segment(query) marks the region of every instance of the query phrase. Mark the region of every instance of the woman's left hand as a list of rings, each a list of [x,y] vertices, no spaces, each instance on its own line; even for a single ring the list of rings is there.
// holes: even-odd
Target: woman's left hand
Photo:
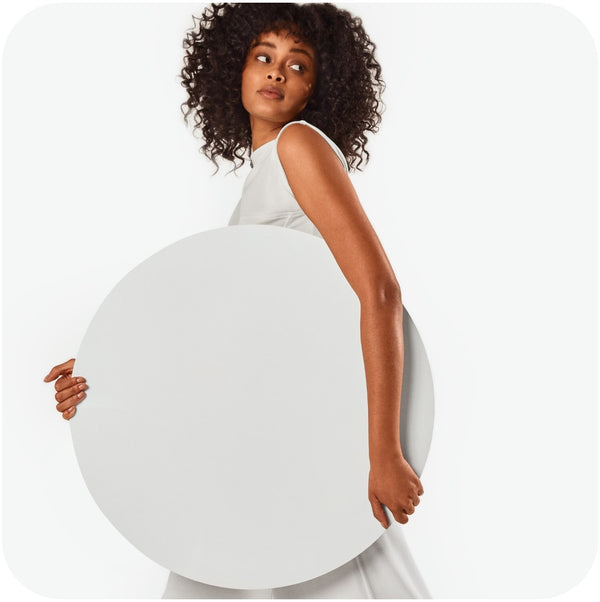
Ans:
[[[387,529],[389,525],[387,517],[383,508],[383,503],[390,510],[397,522],[404,524],[408,522],[408,515],[412,514],[420,501],[419,497],[424,491],[420,480],[410,465],[399,450],[371,461],[371,468],[369,474],[369,484],[368,495],[375,518]]]

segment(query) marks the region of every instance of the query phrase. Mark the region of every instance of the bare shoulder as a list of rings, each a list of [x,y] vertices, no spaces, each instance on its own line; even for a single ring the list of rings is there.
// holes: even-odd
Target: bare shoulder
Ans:
[[[349,283],[361,301],[380,301],[382,288],[398,286],[393,272],[379,240],[362,206],[344,166],[334,150],[323,136],[311,127],[300,123],[292,123],[280,133],[277,150],[291,190],[299,206],[319,231]]]
[[[337,164],[341,166],[340,162],[336,154],[324,137],[308,125],[300,123],[292,123],[283,130],[280,135],[278,140],[277,149],[279,156],[283,164],[301,161],[319,164],[327,169],[332,165]]]

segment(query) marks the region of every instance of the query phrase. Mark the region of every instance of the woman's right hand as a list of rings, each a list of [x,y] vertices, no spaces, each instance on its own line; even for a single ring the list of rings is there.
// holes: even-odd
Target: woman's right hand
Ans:
[[[56,407],[57,411],[61,412],[64,419],[69,420],[75,415],[76,407],[86,396],[85,390],[89,387],[86,383],[86,379],[82,377],[73,377],[72,374],[75,359],[73,358],[64,363],[54,366],[44,379],[44,382],[50,382],[56,379],[55,388],[56,391],[55,398],[58,403]]]
[[[368,496],[375,517],[386,529],[390,526],[383,507],[383,504],[387,507],[397,522],[404,524],[408,521],[408,516],[414,513],[416,507],[420,502],[419,496],[423,494],[424,490],[420,479],[411,466],[404,458],[399,442],[396,450],[382,452],[381,455],[374,454],[370,456],[371,464],[369,475],[369,483]]]

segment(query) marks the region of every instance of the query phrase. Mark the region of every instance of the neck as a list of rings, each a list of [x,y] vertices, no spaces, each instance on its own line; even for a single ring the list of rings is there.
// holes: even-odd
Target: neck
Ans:
[[[252,136],[252,149],[253,151],[270,141],[275,139],[282,128],[287,122],[272,122],[263,120],[250,116],[250,124]]]

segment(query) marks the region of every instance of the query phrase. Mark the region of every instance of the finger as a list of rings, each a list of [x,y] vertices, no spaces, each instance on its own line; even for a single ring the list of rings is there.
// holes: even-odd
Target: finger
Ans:
[[[418,485],[418,489],[417,493],[419,496],[423,494],[424,492],[424,490],[421,482],[419,479]]]
[[[406,524],[408,521],[408,517],[406,513],[405,513],[400,509],[401,510],[392,511],[392,513],[396,521],[402,524]]]
[[[63,412],[73,407],[81,402],[86,396],[85,392],[81,392],[76,395],[69,398],[57,404],[56,408],[58,412]]]
[[[389,522],[386,516],[383,506],[375,496],[369,496],[369,499],[374,517],[380,522],[385,529],[387,529],[389,525]]]
[[[69,387],[62,389],[55,394],[55,398],[57,402],[61,402],[71,397],[76,395],[80,392],[88,389],[88,385],[84,383],[77,383]]]
[[[62,374],[66,374],[71,375],[75,360],[74,358],[73,358],[63,363],[53,367],[50,371],[44,378],[44,382],[50,382],[55,379]]]
[[[62,376],[55,382],[55,390],[58,392],[62,391],[67,388],[71,387],[77,384],[86,382],[86,379],[82,377]]]
[[[409,515],[414,513],[414,506],[412,502],[412,500],[408,499],[403,503],[399,503],[395,509],[397,513],[403,513]]]
[[[69,420],[75,415],[76,409],[77,408],[73,407],[67,410],[62,413],[63,417],[65,420]]]
[[[417,496],[415,496],[412,500],[413,505],[416,506],[420,503],[420,498]]]

